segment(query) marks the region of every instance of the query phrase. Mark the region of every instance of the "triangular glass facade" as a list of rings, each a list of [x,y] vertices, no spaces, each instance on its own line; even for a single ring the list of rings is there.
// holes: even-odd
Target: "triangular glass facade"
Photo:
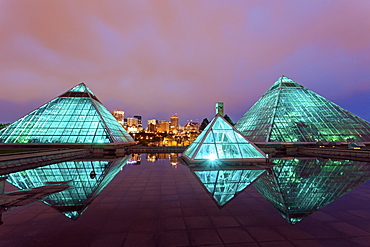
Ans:
[[[288,159],[286,160],[274,160],[275,165],[272,166],[271,170],[262,175],[253,185],[279,212],[289,223],[294,224],[352,190],[370,179],[370,167],[369,163],[355,161],[341,160],[342,161],[332,160],[304,159]]]
[[[241,170],[210,170],[194,171],[194,173],[199,179],[202,184],[212,196],[219,206],[223,206],[232,199],[239,193],[245,189],[259,177],[265,170]]]
[[[0,131],[0,143],[116,143],[135,142],[132,138],[101,103],[86,85],[81,83],[58,97],[54,99],[18,120]]]
[[[43,199],[44,203],[56,209],[69,218],[76,219],[85,211],[87,207],[115,176],[126,163],[130,156],[123,157],[125,158],[110,161],[104,160],[70,161],[37,168],[9,174],[6,181],[20,189],[28,189],[43,186],[48,182],[68,182],[69,188],[63,191],[49,195]]]
[[[191,161],[218,160],[242,161],[251,159],[260,160],[265,160],[265,154],[253,144],[251,143],[243,136],[218,113],[202,132],[183,153],[183,156]]]
[[[244,115],[236,124],[235,128],[245,135],[250,141],[257,142],[309,142],[326,141],[330,142],[335,141],[355,141],[366,142],[370,141],[370,123],[344,109],[332,102],[300,85],[287,77],[281,76],[273,85]]]

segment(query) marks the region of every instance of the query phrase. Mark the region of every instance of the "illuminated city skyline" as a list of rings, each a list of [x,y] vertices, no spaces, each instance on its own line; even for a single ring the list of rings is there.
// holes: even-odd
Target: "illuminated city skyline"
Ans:
[[[147,119],[165,119],[177,112],[182,126],[189,120],[201,122],[203,118],[213,119],[215,102],[225,102],[225,112],[235,123],[256,102],[277,78],[284,75],[366,120],[370,121],[370,112],[366,106],[370,105],[370,75],[368,70],[370,49],[370,28],[369,1],[322,1],[295,2],[287,1],[203,1],[107,2],[101,3],[82,0],[77,2],[35,0],[31,2],[5,1],[1,6],[1,44],[0,69],[1,79],[0,102],[0,123],[13,122],[32,111],[59,93],[83,81],[94,91],[108,110],[123,109],[128,117],[141,115],[145,124]]]

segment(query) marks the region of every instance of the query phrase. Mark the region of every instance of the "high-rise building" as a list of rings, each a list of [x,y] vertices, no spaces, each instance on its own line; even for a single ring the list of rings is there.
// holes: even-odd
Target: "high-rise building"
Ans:
[[[127,118],[127,126],[130,127],[134,126],[138,127],[139,126],[139,122],[137,118]]]
[[[106,108],[102,104],[95,95],[84,83],[81,83],[11,124],[5,128],[0,130],[0,143],[116,143],[135,142],[132,138],[123,128]]]
[[[173,131],[178,129],[179,124],[179,120],[178,116],[171,116],[170,119],[170,130]]]
[[[198,132],[199,130],[200,124],[199,122],[195,122],[189,121],[191,122],[187,122],[184,126],[184,131],[191,132]]]
[[[149,119],[151,120],[147,120],[147,124],[149,125],[150,124],[156,125],[158,122],[158,120],[154,119]]]
[[[119,110],[115,110],[111,112],[112,114],[119,123],[123,126],[124,126],[124,111]]]
[[[157,122],[159,122],[155,119],[149,119],[151,120],[147,120],[147,131],[153,133],[157,131]]]
[[[370,123],[346,110],[341,107],[286,77],[282,76],[271,87],[244,115],[234,126],[250,140],[254,142],[311,142],[324,141],[331,142],[335,141],[344,142],[349,141],[370,142]]]
[[[161,120],[160,120],[158,124],[157,125],[157,131],[160,132],[168,132],[170,128],[169,127],[169,122]]]
[[[132,117],[138,119],[138,127],[142,127],[142,116],[136,115]]]

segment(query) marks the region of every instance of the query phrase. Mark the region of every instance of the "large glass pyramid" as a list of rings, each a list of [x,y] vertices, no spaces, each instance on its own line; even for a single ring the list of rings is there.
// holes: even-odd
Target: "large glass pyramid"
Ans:
[[[45,185],[48,182],[68,182],[69,188],[63,191],[49,195],[43,199],[43,202],[59,211],[69,218],[76,219],[80,216],[97,196],[109,183],[122,168],[130,157],[129,155],[121,159],[111,160],[84,160],[63,162],[51,165],[23,171],[9,174],[6,181],[20,189],[28,189]]]
[[[235,128],[245,135],[248,139],[254,142],[309,142],[326,141],[330,142],[335,141],[357,141],[366,142],[370,141],[370,123],[364,120],[323,97],[304,87],[282,75],[273,85],[245,114],[236,124]]]
[[[278,211],[289,223],[294,224],[337,199],[370,179],[370,167],[369,163],[355,161],[341,160],[295,159],[285,159],[283,160],[273,160],[275,164],[270,171],[262,175],[253,185]]]
[[[187,159],[191,162],[210,160],[237,161],[246,161],[250,160],[261,161],[265,161],[265,154],[257,147],[251,143],[220,115],[218,113],[202,132],[183,153],[183,157]]]
[[[102,104],[85,84],[81,83],[76,86],[65,93],[54,99],[18,120],[0,131],[0,143],[116,143],[135,142],[132,138],[123,128],[106,108]]]
[[[257,179],[265,170],[249,170],[238,169],[234,170],[197,170],[193,172],[198,178],[202,184],[206,189],[212,196],[219,206],[223,206],[245,189]]]

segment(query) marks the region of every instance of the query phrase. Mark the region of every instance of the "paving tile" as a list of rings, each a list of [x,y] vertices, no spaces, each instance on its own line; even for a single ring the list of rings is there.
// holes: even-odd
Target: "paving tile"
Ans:
[[[259,243],[261,247],[294,247],[296,246],[291,243],[287,241],[273,241],[271,242],[263,242]]]
[[[124,240],[126,236],[126,234],[100,234],[91,238],[93,239],[92,240],[89,246],[92,247],[99,247],[104,246],[115,247],[119,247],[123,245]]]
[[[192,229],[206,228],[210,228],[214,226],[213,225],[211,221],[208,216],[200,216],[194,217],[194,216],[192,217],[184,217],[185,223],[187,228]]]
[[[234,227],[232,228],[218,228],[217,230],[222,239],[225,244],[236,243],[246,243],[255,242],[255,241],[247,231],[239,227],[239,228]]]
[[[314,239],[315,237],[311,234],[307,233],[307,232],[302,230],[298,228],[293,225],[281,225],[276,227],[278,233],[280,234],[287,239],[291,240],[300,239]]]
[[[151,219],[144,219],[140,220],[136,220],[132,222],[129,228],[129,231],[132,232],[156,232],[159,228],[159,220]]]
[[[146,232],[137,232],[133,233],[128,233],[126,238],[124,242],[124,246],[127,247],[151,247],[156,246],[157,242],[157,237],[156,233]]]
[[[184,220],[182,217],[178,217],[172,218],[173,217],[169,218],[162,218],[160,221],[161,229],[163,229],[166,231],[170,230],[185,229],[185,227],[186,229]]]
[[[265,227],[246,227],[247,230],[254,239],[259,242],[264,242],[279,241],[284,240],[286,239],[275,230],[277,229],[273,229]]]
[[[173,231],[169,231],[161,232],[158,237],[158,246],[189,246],[189,241],[187,232],[184,230],[175,230]]]
[[[369,233],[358,228],[354,226],[344,222],[336,222],[334,223],[328,223],[328,226],[340,232],[345,236],[365,236],[369,235]]]
[[[354,237],[347,239],[350,241],[355,245],[353,246],[370,246],[370,235],[368,236],[358,237]]]
[[[213,229],[193,229],[188,231],[190,243],[192,245],[210,245],[223,244],[217,232]]]
[[[216,227],[231,227],[240,226],[240,225],[236,219],[234,217],[230,216],[210,216],[210,218],[213,223]]]

